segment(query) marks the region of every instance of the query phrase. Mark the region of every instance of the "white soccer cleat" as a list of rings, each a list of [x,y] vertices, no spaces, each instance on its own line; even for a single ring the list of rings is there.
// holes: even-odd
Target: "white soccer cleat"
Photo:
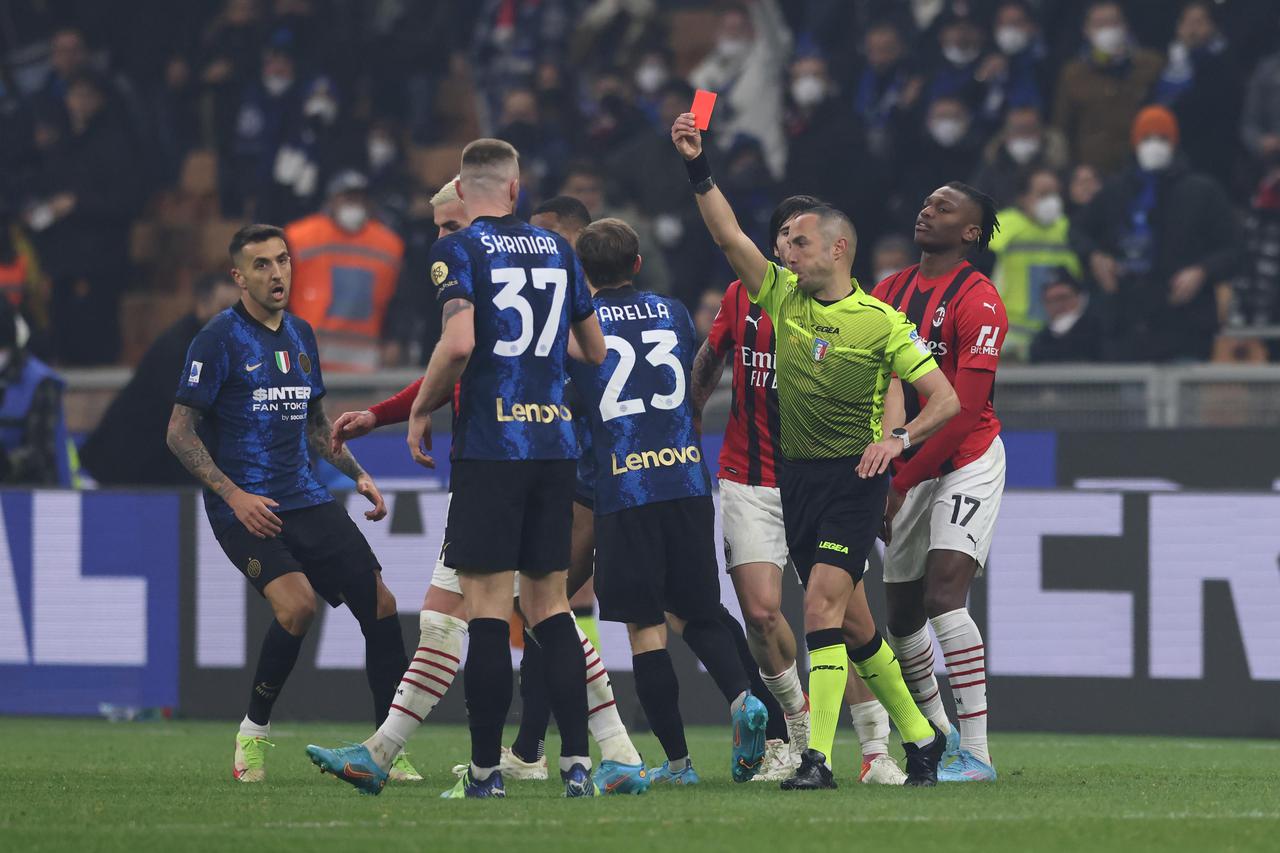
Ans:
[[[771,739],[766,741],[766,750],[760,768],[751,781],[781,781],[793,775],[799,763],[799,758],[788,743],[778,739]]]
[[[526,762],[517,757],[507,746],[502,746],[499,770],[505,780],[523,780],[544,781],[548,779],[548,766],[546,756],[541,757],[537,762]],[[460,764],[453,767],[453,773],[457,776],[464,776],[471,764]]]
[[[799,756],[809,747],[810,727],[810,712],[807,696],[805,706],[803,710],[793,715],[784,715],[784,720],[787,727],[791,750],[796,757],[798,767]]]
[[[876,784],[902,786],[906,779],[906,774],[891,756],[882,753],[873,756],[869,759],[864,759],[859,779],[862,784]]]

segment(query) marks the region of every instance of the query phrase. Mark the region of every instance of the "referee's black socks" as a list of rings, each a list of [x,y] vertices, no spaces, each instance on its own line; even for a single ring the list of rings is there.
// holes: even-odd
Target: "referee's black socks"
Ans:
[[[471,761],[476,768],[496,768],[500,762],[502,732],[513,694],[508,622],[493,618],[476,618],[469,621],[469,644],[464,667],[464,689],[472,744]]]
[[[548,617],[533,627],[533,632],[541,651],[547,698],[556,719],[561,739],[561,757],[583,759],[589,764],[590,753],[588,743],[586,670],[583,649],[571,613],[565,612]]]

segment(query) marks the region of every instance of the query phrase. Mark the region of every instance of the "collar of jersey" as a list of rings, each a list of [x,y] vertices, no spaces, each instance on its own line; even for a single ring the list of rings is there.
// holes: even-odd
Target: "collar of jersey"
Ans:
[[[816,297],[812,297],[812,300],[825,307],[830,307],[853,296],[855,296],[862,292],[862,290],[856,278],[851,278],[850,283],[852,288],[851,292],[844,297],[830,302],[819,299]]]
[[[598,289],[595,295],[598,298],[620,298],[632,295],[637,291],[633,284],[621,285],[623,286],[604,288]]]
[[[474,219],[472,223],[483,221],[492,222],[498,224],[508,225],[523,224],[523,222],[513,213],[499,217],[487,215],[479,216]]]
[[[284,327],[283,316],[280,326],[276,329],[272,329],[252,316],[246,309],[241,301],[237,301],[233,306],[233,310],[249,323],[258,327],[270,334],[277,335],[282,334]]]

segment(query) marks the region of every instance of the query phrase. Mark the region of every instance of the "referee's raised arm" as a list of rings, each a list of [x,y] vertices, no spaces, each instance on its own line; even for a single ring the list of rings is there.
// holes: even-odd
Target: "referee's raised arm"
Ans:
[[[715,184],[706,155],[702,147],[701,133],[696,126],[693,113],[686,113],[679,116],[673,125],[671,135],[673,143],[685,161],[701,215],[712,237],[752,297],[759,293],[769,266],[768,260],[741,228],[728,201]]]

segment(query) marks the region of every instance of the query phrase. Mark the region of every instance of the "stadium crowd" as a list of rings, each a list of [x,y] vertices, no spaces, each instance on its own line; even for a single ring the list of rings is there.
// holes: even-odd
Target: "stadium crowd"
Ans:
[[[177,16],[163,0],[100,4],[69,1],[11,5],[0,88],[0,287],[31,329],[30,350],[62,366],[136,362],[148,342],[190,307],[193,281],[217,267],[228,235],[247,219],[286,225],[298,267],[292,308],[315,325],[334,370],[423,363],[440,325],[424,265],[437,231],[430,199],[451,176],[461,144],[484,133],[509,141],[522,152],[522,215],[557,193],[578,197],[594,217],[617,215],[636,225],[645,261],[638,285],[683,299],[705,335],[731,272],[702,227],[668,136],[698,86],[719,92],[712,139],[718,179],[750,235],[764,245],[770,211],[787,194],[813,192],[849,213],[860,232],[855,273],[868,287],[911,261],[911,226],[924,195],[947,180],[966,179],[996,198],[1003,227],[979,263],[1000,287],[1012,324],[1007,357],[1035,362],[1267,360],[1266,346],[1232,331],[1280,323],[1280,16],[1272,0],[1074,2],[1070,0],[747,0],[714,4],[692,0],[481,0],[465,3],[376,0],[204,0]]]

